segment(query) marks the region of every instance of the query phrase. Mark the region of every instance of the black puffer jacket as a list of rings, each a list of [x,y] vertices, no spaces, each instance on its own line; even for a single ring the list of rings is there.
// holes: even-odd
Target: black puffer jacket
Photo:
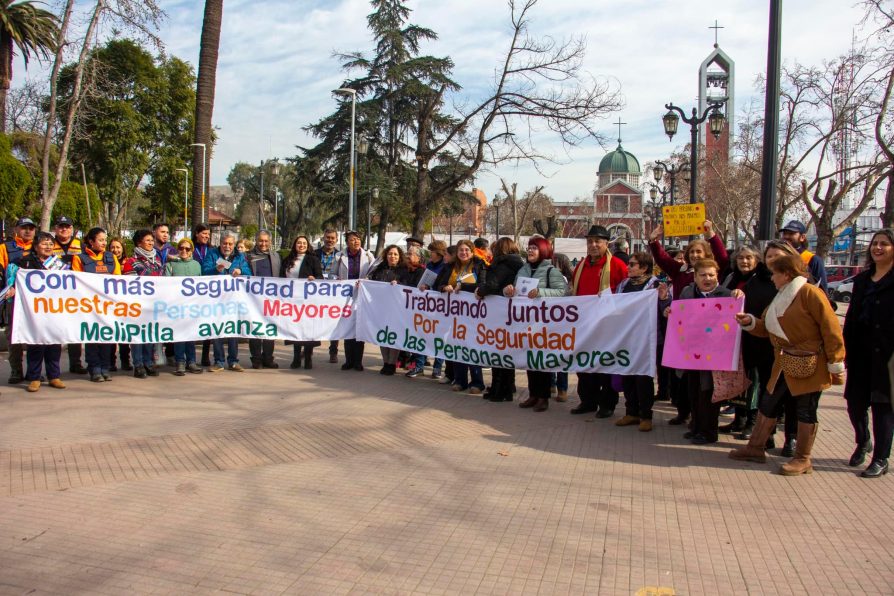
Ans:
[[[501,295],[504,288],[509,285],[514,283],[517,273],[525,263],[519,254],[507,254],[495,257],[488,270],[485,282],[479,287],[478,292],[480,296],[495,295]]]
[[[407,277],[408,271],[406,267],[402,265],[398,265],[397,267],[390,267],[383,261],[373,270],[368,274],[368,279],[375,281],[386,282],[390,282],[395,281],[402,284]]]
[[[471,271],[475,278],[475,283],[461,283],[456,290],[458,291],[475,292],[478,287],[486,283],[487,273],[487,265],[483,260],[473,255],[472,260],[472,266]],[[452,273],[452,266],[446,266],[439,275],[433,288],[438,291],[442,291],[449,281]]]

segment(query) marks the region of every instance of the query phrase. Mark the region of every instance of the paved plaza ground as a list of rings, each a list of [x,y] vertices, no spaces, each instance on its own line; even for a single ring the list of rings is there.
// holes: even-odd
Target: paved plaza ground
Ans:
[[[290,347],[276,347],[281,370],[212,373],[142,380],[118,372],[111,383],[97,384],[65,374],[69,389],[25,393],[24,386],[0,387],[0,594],[236,593],[241,594],[634,594],[649,586],[680,594],[894,594],[894,477],[866,481],[845,465],[854,445],[840,389],[822,398],[814,475],[796,478],[777,476],[778,454],[765,465],[732,462],[725,453],[740,442],[725,436],[717,446],[697,447],[682,439],[683,429],[665,424],[672,414],[668,403],[658,403],[654,432],[612,426],[615,421],[568,415],[573,399],[541,414],[451,391],[434,380],[378,376],[378,349],[367,345],[367,371],[341,371],[319,351],[313,371],[288,370]],[[521,398],[526,396],[524,373],[518,373]],[[4,360],[0,379],[9,374]]]

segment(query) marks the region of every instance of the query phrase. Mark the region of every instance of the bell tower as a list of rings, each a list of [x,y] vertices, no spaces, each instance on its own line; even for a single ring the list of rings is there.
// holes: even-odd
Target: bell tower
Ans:
[[[724,133],[716,140],[710,133],[707,122],[701,125],[699,133],[699,143],[706,147],[706,157],[709,161],[715,155],[722,156],[728,162],[730,149],[735,131],[735,65],[733,60],[719,47],[718,36],[719,29],[723,29],[715,19],[715,24],[709,28],[715,30],[715,38],[714,49],[699,66],[698,96],[699,100],[699,114],[703,112],[708,105],[713,102],[720,102],[724,104],[723,111],[725,118]]]

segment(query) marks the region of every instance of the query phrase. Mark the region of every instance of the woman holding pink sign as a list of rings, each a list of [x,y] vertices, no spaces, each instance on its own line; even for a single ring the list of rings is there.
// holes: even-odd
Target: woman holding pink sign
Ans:
[[[690,431],[683,435],[694,444],[699,445],[716,443],[718,439],[718,423],[721,403],[712,401],[714,389],[712,372],[708,370],[686,370],[682,371],[692,413]],[[695,281],[681,291],[679,300],[729,297],[742,294],[738,291],[731,291],[719,283],[720,268],[717,262],[711,259],[703,259],[695,262],[693,269]],[[669,313],[666,309],[665,316]]]
[[[747,446],[730,452],[729,457],[736,460],[766,462],[765,442],[775,428],[776,418],[782,413],[786,400],[795,399],[798,423],[796,452],[792,460],[780,467],[780,474],[789,476],[807,474],[813,471],[811,455],[818,424],[818,401],[822,391],[833,385],[843,385],[845,348],[840,324],[823,291],[808,283],[805,265],[797,255],[783,255],[770,262],[771,278],[778,292],[761,318],[747,313],[736,314],[737,322],[748,332],[759,337],[768,337],[774,348],[774,361],[767,390],[761,398],[754,432]]]

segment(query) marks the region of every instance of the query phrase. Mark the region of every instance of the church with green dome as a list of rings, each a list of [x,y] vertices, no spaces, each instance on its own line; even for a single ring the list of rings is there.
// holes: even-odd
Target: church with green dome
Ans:
[[[597,183],[594,193],[594,221],[607,227],[613,238],[625,238],[630,245],[631,251],[645,247],[647,234],[644,223],[643,214],[644,195],[640,188],[642,172],[639,160],[631,153],[624,149],[619,137],[617,148],[604,156],[599,163]]]
[[[641,169],[638,159],[631,153],[623,149],[619,138],[619,141],[617,149],[607,154],[600,162],[598,170],[598,187],[604,187],[615,180],[621,180],[629,184],[634,187],[638,187],[640,183]]]

